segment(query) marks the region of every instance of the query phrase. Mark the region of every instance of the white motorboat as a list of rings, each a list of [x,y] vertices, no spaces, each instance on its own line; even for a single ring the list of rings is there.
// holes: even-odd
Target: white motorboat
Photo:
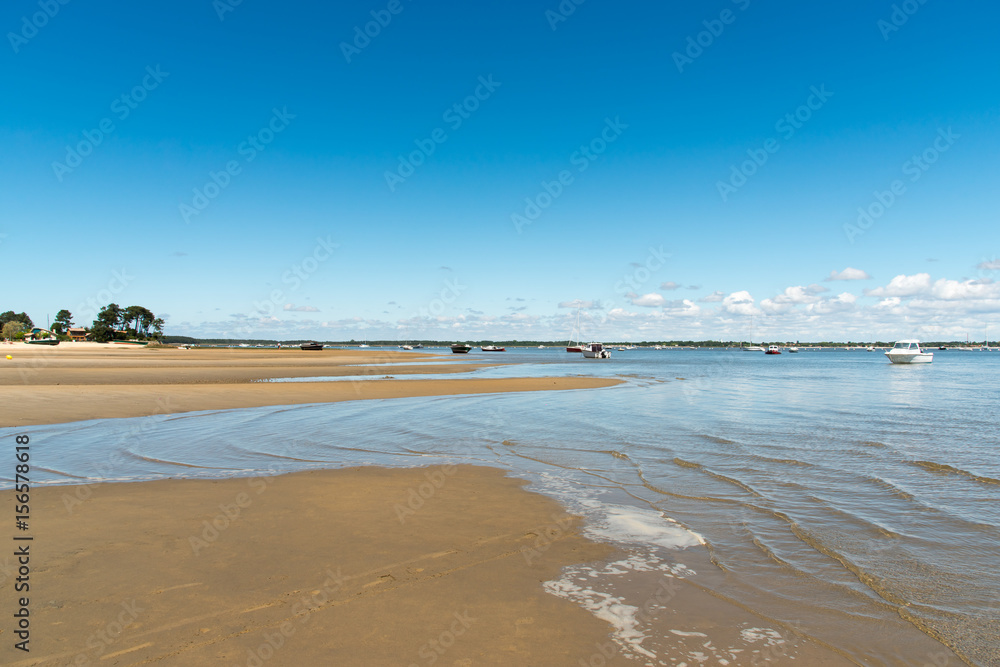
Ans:
[[[929,363],[933,361],[933,353],[923,351],[920,347],[919,341],[915,339],[898,340],[891,349],[884,353],[892,363],[897,364],[925,363]]]
[[[611,354],[610,350],[606,349],[601,343],[591,343],[591,344],[584,346],[583,353],[584,358],[601,359],[610,358]]]
[[[800,348],[796,346],[792,346],[786,349],[790,353],[798,353],[800,350]]]

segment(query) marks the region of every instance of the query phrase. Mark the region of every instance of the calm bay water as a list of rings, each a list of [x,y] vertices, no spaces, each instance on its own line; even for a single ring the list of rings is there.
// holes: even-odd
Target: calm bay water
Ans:
[[[891,366],[880,352],[825,350],[780,355],[716,350],[617,350],[609,361],[587,361],[553,348],[465,356],[518,364],[476,372],[485,377],[575,374],[621,376],[627,385],[602,390],[408,399],[196,413],[33,427],[16,431],[31,434],[35,482],[58,484],[254,474],[362,464],[431,465],[447,461],[501,465],[588,518],[593,536],[618,542],[644,565],[627,565],[649,587],[668,570],[754,612],[765,630],[784,636],[799,634],[824,642],[857,664],[960,664],[934,637],[974,665],[1000,665],[1000,489],[998,352],[936,351],[932,365]],[[587,573],[595,583],[584,591],[568,580],[552,589],[617,621],[623,645],[648,664],[670,664],[685,628],[661,627],[628,611],[641,606],[635,577],[616,587],[618,571]],[[610,598],[621,603],[595,610],[596,601]],[[708,657],[723,658],[726,647],[712,647]],[[763,636],[761,628],[748,628],[746,637]]]

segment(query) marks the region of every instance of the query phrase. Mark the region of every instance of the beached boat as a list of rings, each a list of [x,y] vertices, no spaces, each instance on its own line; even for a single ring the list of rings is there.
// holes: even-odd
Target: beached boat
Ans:
[[[582,351],[584,358],[605,359],[610,358],[611,354],[610,350],[606,349],[601,343],[592,343],[584,347]]]
[[[50,338],[30,339],[26,338],[23,342],[27,344],[36,345],[42,345],[51,346],[58,345],[60,341],[56,338]]]
[[[933,361],[933,353],[923,351],[920,347],[919,341],[915,339],[900,340],[896,342],[893,348],[884,353],[893,364],[929,363]]]
[[[302,350],[307,350],[318,351],[323,349],[324,345],[317,342],[310,342],[299,345]]]
[[[400,349],[407,350],[412,350],[413,348],[413,346],[406,344],[400,346],[399,345]]]
[[[777,355],[781,354],[781,350],[779,346],[771,345],[766,350],[765,354],[772,355]]]
[[[457,344],[457,343],[450,346],[451,351],[454,353],[466,353],[471,352],[472,346],[465,344]]]
[[[482,352],[501,352],[505,351],[505,348],[491,345],[487,345],[480,348]]]

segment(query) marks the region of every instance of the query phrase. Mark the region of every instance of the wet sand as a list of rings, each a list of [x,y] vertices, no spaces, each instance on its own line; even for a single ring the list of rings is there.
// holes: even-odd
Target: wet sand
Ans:
[[[609,387],[621,381],[599,378],[544,378],[416,380],[399,380],[394,378],[417,373],[462,373],[484,365],[464,363],[442,363],[448,356],[379,350],[374,351],[330,350],[323,351],[235,349],[152,349],[67,343],[50,348],[0,346],[0,354],[13,356],[12,360],[0,359],[0,427],[58,423],[100,418],[118,418],[193,411],[356,400],[519,391],[559,390]],[[265,383],[259,381],[273,378],[351,376],[350,381],[326,382]]]
[[[412,469],[356,468],[226,480],[180,480],[33,488],[31,494],[31,654],[15,651],[11,624],[0,625],[0,665],[306,665],[310,664],[489,665],[636,665],[611,641],[612,625],[575,604],[545,592],[542,583],[557,579],[565,566],[622,557],[612,547],[582,538],[579,523],[551,499],[522,490],[522,483],[491,467],[450,466]],[[595,378],[464,379],[399,381],[364,378],[347,382],[270,384],[255,379],[349,373],[348,364],[425,360],[429,367],[440,364],[440,357],[393,352],[213,350],[152,350],[69,347],[53,350],[17,349],[0,368],[0,425],[55,423],[94,418],[369,398],[601,387],[618,381]],[[646,596],[664,614],[702,632],[676,637],[677,646],[699,651],[706,640],[737,646],[741,629],[761,620],[687,582],[672,580],[669,597],[652,588]],[[791,636],[780,652],[747,645],[728,664],[849,664],[836,653]],[[0,557],[0,585],[10,586],[16,564],[10,555]],[[13,514],[14,492],[0,492],[8,517]],[[6,596],[0,613],[11,619],[15,602]],[[43,453],[33,451],[33,465],[42,465]]]
[[[539,583],[557,576],[563,564],[605,558],[613,549],[586,540],[556,502],[522,489],[522,483],[488,467],[449,466],[420,469],[361,468],[297,473],[275,477],[220,480],[181,480],[34,489],[33,512],[30,655],[14,650],[8,623],[4,623],[0,660],[4,665],[135,665],[389,665],[576,665],[606,643],[609,626],[584,610],[544,592]],[[542,532],[557,522],[566,527],[527,557]],[[5,507],[10,508],[12,492],[3,492]],[[633,664],[619,657],[606,664]]]

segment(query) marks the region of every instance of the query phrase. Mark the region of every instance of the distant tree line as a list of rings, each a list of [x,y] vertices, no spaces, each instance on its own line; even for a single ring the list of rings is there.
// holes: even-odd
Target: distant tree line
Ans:
[[[117,304],[111,303],[101,308],[90,329],[90,333],[96,342],[107,342],[116,338],[119,332],[125,331],[126,337],[136,338],[141,340],[160,339],[163,334],[164,321],[147,308],[140,306],[121,307]]]
[[[163,335],[164,320],[158,317],[148,308],[141,306],[122,307],[112,302],[101,309],[88,331],[93,340],[99,342],[108,342],[122,337],[143,340],[160,340]],[[23,338],[25,333],[34,327],[32,320],[26,313],[7,312],[0,314],[0,335],[10,340]],[[61,338],[67,338],[69,329],[73,326],[72,313],[66,309],[62,309],[57,314],[50,330]]]

